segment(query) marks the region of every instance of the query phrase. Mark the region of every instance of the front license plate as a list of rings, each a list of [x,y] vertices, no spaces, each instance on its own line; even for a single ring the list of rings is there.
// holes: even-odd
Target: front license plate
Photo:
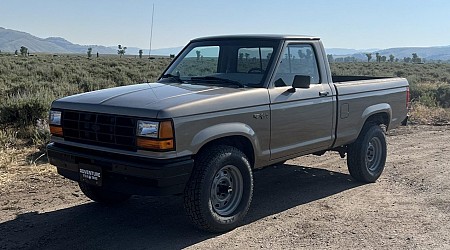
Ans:
[[[100,186],[102,185],[102,168],[94,165],[82,164],[80,164],[79,167],[80,181],[93,185]]]

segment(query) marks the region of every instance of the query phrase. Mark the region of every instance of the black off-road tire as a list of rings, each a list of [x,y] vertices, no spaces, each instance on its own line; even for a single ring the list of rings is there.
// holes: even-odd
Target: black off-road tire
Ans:
[[[384,170],[387,154],[386,138],[383,129],[379,126],[375,124],[368,124],[363,129],[357,140],[348,147],[347,163],[349,171],[352,177],[358,181],[368,183],[373,183],[378,179]]]
[[[104,204],[111,205],[122,203],[128,200],[131,196],[131,195],[115,192],[103,189],[100,187],[95,186],[87,184],[88,183],[78,182],[79,186],[81,190],[87,197],[96,202]]]
[[[237,227],[247,213],[252,199],[253,191],[253,179],[251,167],[247,158],[241,151],[234,147],[225,145],[218,145],[206,150],[199,154],[195,161],[195,166],[192,174],[184,192],[184,205],[186,213],[195,226],[202,230],[215,233],[228,231]],[[229,203],[223,202],[223,197],[230,198]]]

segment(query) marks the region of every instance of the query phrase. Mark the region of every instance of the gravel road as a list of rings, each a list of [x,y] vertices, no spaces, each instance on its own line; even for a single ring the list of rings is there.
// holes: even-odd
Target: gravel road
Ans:
[[[230,232],[222,234],[210,234],[198,231],[191,226],[183,211],[181,197],[145,197],[133,196],[128,203],[114,207],[106,207],[89,201],[79,190],[76,184],[57,175],[53,167],[44,163],[29,164],[27,159],[36,159],[32,149],[4,150],[0,155],[0,249],[177,249],[181,248],[204,249],[239,249],[256,248],[279,249],[362,249],[450,249],[450,135],[450,127],[408,126],[389,132],[388,141],[388,158],[384,173],[375,184],[361,184],[352,180],[347,171],[345,159],[341,159],[337,153],[326,153],[323,157],[307,156],[288,161],[284,165],[267,168],[254,173],[255,183],[253,203],[242,226]]]

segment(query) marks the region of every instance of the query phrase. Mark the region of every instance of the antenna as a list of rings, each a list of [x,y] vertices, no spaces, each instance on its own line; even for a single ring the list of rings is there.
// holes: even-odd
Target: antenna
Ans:
[[[150,39],[149,48],[149,59],[151,59],[152,42],[153,27],[154,19],[154,4],[153,2],[152,8],[152,12],[151,27]]]

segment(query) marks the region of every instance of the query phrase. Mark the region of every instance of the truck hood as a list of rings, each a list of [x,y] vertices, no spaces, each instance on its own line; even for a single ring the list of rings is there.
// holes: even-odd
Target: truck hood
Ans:
[[[106,113],[153,118],[170,118],[181,116],[239,108],[267,104],[269,103],[267,89],[257,88],[253,88],[249,89],[199,85],[195,84],[181,84],[143,83],[139,84],[112,88],[84,93],[62,98],[53,102],[52,108],[57,109],[67,109],[91,112]],[[256,92],[251,95],[247,92]],[[245,98],[240,97],[245,94]]]

